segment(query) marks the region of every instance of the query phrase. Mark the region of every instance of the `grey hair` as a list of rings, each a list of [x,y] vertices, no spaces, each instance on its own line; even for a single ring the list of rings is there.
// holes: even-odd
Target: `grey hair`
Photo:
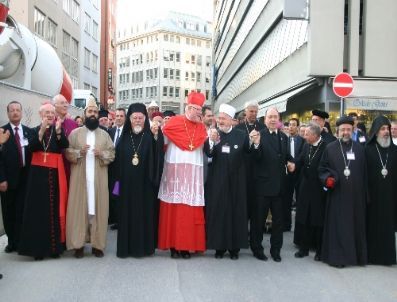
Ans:
[[[312,123],[309,123],[306,127],[310,132],[318,137],[320,137],[322,129],[321,128],[318,124],[314,123],[310,122]]]
[[[264,116],[266,117],[269,110],[273,109],[274,110],[278,113],[278,114],[280,118],[280,114],[277,108],[275,107],[270,107],[268,108],[267,108]]]
[[[244,108],[247,109],[249,107],[254,107],[259,108],[259,105],[257,101],[253,100],[246,102]]]

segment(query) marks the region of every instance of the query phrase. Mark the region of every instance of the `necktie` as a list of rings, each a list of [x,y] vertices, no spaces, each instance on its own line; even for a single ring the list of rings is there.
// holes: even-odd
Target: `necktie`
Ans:
[[[290,146],[290,152],[292,157],[294,158],[295,156],[295,152],[294,139],[295,138],[291,137]]]
[[[115,142],[115,147],[117,145],[120,137],[120,128],[117,128],[117,130]]]
[[[20,137],[18,132],[19,128],[17,127],[14,128],[15,131],[14,136],[18,151],[20,167],[24,167],[23,166],[22,149],[20,141]]]

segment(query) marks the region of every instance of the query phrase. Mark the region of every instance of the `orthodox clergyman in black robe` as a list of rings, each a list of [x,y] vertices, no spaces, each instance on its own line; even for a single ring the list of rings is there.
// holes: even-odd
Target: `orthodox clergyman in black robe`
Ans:
[[[295,253],[295,258],[301,258],[307,256],[313,240],[316,251],[314,260],[319,261],[321,257],[321,249],[324,218],[326,196],[321,182],[318,176],[318,169],[321,158],[327,144],[321,139],[321,128],[317,125],[313,123],[306,128],[305,138],[307,142],[303,147],[302,151],[296,162],[297,167],[301,170],[300,186],[298,190],[302,193],[298,195],[296,215],[296,225],[299,225],[302,240],[299,245],[299,251]]]
[[[157,197],[157,193],[159,182],[159,169],[158,164],[159,155],[163,150],[163,138],[156,124],[150,130],[149,121],[145,105],[140,103],[130,105],[128,110],[125,125],[124,124],[122,135],[116,148],[116,156],[115,169],[118,181],[115,186],[113,193],[119,196],[118,220],[117,256],[121,258],[125,258],[129,256],[136,257],[141,257],[154,254],[157,241],[158,214],[156,210]]]
[[[352,117],[341,117],[337,122],[340,139],[328,144],[324,152],[319,168],[319,175],[323,184],[328,190],[324,226],[322,253],[321,257],[324,262],[337,267],[343,267],[347,265],[365,265],[367,262],[367,253],[365,228],[366,188],[367,180],[365,154],[364,148],[358,143],[351,140],[354,123]]]
[[[370,138],[365,148],[366,154],[368,174],[368,183],[369,199],[367,211],[367,233],[368,255],[368,262],[372,264],[389,265],[396,264],[396,248],[395,235],[397,192],[397,146],[391,143],[390,132],[391,125],[388,119],[384,116],[378,116],[373,122],[370,133]]]
[[[20,245],[18,251],[20,255],[32,256],[37,260],[41,260],[45,257],[50,257],[57,258],[63,252],[66,236],[65,232],[67,193],[67,183],[65,171],[63,163],[62,150],[68,147],[69,143],[61,127],[61,120],[57,121],[56,126],[53,125],[55,118],[55,108],[49,103],[41,106],[40,111],[42,122],[41,126],[35,128],[35,134],[29,142],[29,146],[33,154],[27,184],[25,206],[22,225]]]
[[[227,249],[230,254],[230,258],[234,260],[238,259],[238,253],[241,248],[248,248],[248,240],[246,191],[246,169],[244,157],[249,151],[250,147],[248,137],[244,132],[232,128],[232,119],[235,113],[235,109],[231,106],[226,104],[222,104],[219,109],[219,114],[217,119],[220,135],[220,141],[216,143],[209,140],[206,142],[205,147],[208,156],[213,158],[212,167],[208,175],[207,185],[208,191],[206,205],[206,219],[207,249],[212,249],[216,250],[215,258],[222,258]]]

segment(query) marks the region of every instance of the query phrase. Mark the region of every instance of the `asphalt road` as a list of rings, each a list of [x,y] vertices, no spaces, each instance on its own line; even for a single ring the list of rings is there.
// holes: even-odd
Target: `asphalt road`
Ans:
[[[87,255],[82,259],[74,259],[72,252],[67,252],[59,259],[52,259],[36,262],[29,258],[3,252],[6,242],[6,236],[0,237],[0,271],[4,276],[0,283],[0,301],[117,301],[261,301],[374,301],[397,301],[397,267],[368,266],[339,269],[313,261],[314,253],[303,259],[294,259],[295,248],[292,242],[293,233],[285,233],[284,244],[281,255],[283,259],[281,263],[277,263],[270,259],[266,262],[257,261],[248,250],[241,251],[239,260],[233,261],[227,257],[223,259],[215,259],[213,250],[201,255],[195,255],[189,260],[171,259],[168,252],[158,251],[155,256],[139,259],[118,259],[115,254],[116,246],[116,231],[108,231],[108,246],[104,258],[98,259],[90,254],[90,247],[85,248]],[[269,235],[265,236],[266,251],[269,256]]]

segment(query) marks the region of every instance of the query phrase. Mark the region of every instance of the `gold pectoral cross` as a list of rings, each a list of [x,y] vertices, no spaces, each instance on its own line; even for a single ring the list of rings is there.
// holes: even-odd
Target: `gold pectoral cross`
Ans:
[[[191,142],[189,145],[190,150],[192,151],[194,148],[194,146]]]
[[[46,162],[47,153],[45,152],[44,151],[43,157],[43,159],[44,157],[43,162]]]

